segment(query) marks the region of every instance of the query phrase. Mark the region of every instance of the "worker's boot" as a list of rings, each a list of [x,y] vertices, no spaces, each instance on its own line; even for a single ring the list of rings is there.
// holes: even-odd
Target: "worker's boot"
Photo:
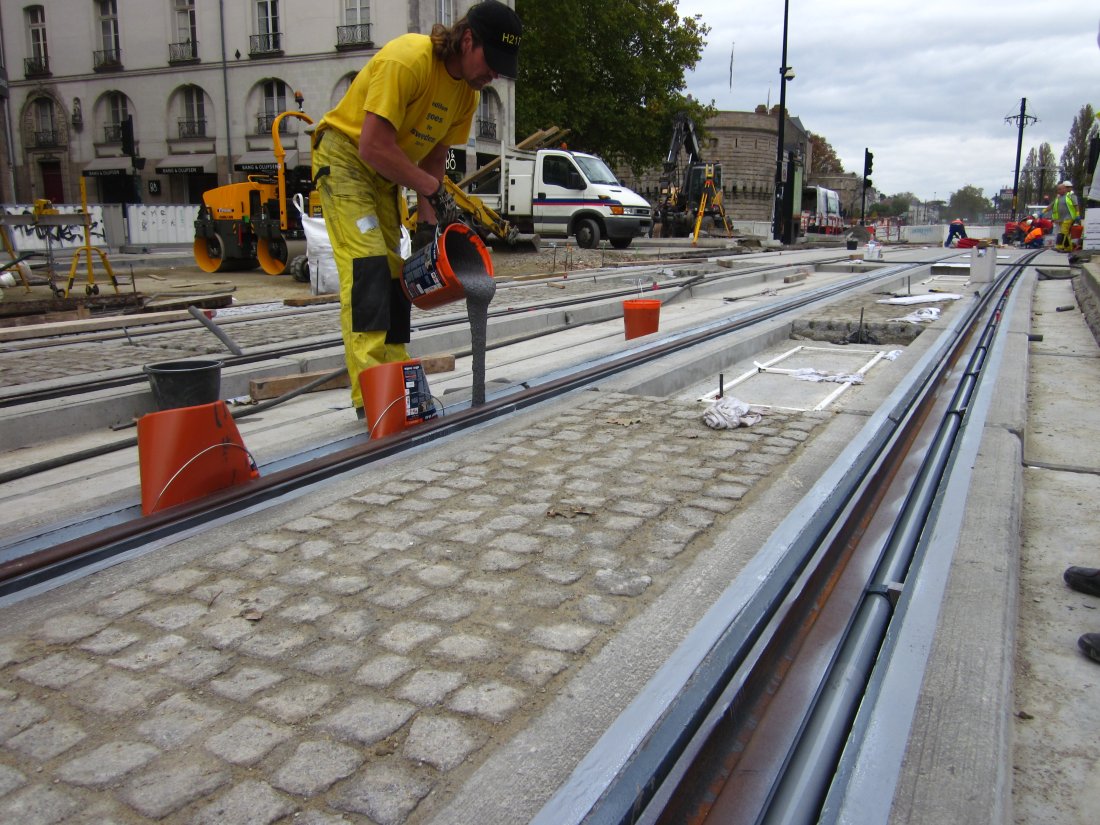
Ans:
[[[1095,662],[1100,663],[1100,633],[1087,633],[1079,637],[1078,642],[1078,646],[1083,653],[1089,658]]]
[[[1075,566],[1071,566],[1064,571],[1063,577],[1067,585],[1076,591],[1095,596],[1100,596],[1100,569]]]

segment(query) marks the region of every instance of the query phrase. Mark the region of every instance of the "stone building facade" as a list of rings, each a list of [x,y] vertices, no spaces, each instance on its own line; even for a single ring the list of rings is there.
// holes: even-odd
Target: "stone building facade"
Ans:
[[[461,17],[475,0],[281,0],[0,0],[0,24],[7,86],[0,98],[1,116],[11,120],[11,191],[0,188],[4,201],[27,203],[42,197],[58,203],[79,203],[82,177],[91,203],[198,203],[204,190],[274,168],[272,124],[281,112],[300,109],[316,122],[339,100],[357,72],[388,40],[408,32],[429,33],[434,22],[449,24]],[[461,174],[471,149],[482,162],[500,154],[501,141],[513,142],[514,83],[503,81],[487,88],[475,120],[471,144],[455,151],[449,165]],[[311,158],[307,123],[285,117],[278,127],[289,173],[307,174]],[[122,152],[123,129],[132,117],[137,163]]]

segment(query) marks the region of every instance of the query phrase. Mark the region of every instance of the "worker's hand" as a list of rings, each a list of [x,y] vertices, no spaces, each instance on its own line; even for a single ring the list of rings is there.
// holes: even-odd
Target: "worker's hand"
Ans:
[[[445,183],[441,181],[439,187],[434,194],[428,196],[428,200],[435,214],[439,226],[444,227],[460,221],[462,214],[453,197],[446,189]]]
[[[414,233],[411,239],[411,250],[414,253],[434,243],[437,231],[437,225],[423,222],[418,222]]]

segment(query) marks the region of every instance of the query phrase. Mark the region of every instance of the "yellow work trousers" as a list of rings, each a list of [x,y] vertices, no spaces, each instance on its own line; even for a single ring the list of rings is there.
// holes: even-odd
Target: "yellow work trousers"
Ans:
[[[382,363],[408,360],[406,345],[410,338],[411,305],[399,285],[404,261],[399,254],[400,222],[397,201],[399,188],[362,163],[354,143],[342,133],[329,127],[315,136],[312,159],[314,181],[321,200],[324,221],[332,246],[340,284],[340,320],[353,405],[358,408],[364,406],[359,377],[366,368]]]
[[[1073,222],[1072,218],[1060,222],[1059,232],[1057,236],[1057,243],[1056,248],[1060,251],[1068,252],[1072,250],[1072,242],[1071,233]]]

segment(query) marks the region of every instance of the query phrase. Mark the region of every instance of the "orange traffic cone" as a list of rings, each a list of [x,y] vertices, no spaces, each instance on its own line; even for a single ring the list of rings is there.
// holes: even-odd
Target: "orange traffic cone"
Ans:
[[[259,474],[225,402],[220,400],[209,404],[172,409],[143,415],[138,421],[137,430],[143,516],[257,478]]]

